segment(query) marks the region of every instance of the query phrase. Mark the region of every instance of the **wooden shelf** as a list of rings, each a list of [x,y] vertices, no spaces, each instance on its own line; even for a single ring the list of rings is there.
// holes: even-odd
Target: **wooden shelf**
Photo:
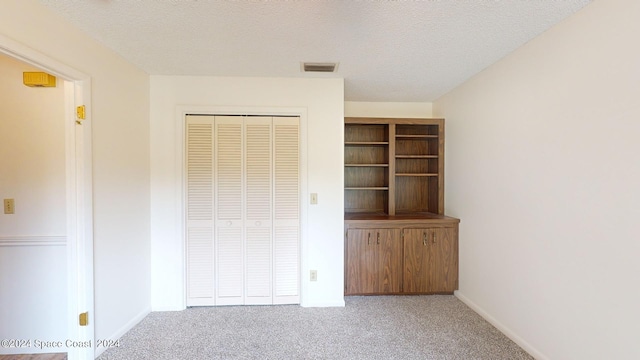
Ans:
[[[371,142],[365,141],[367,142],[361,141],[348,141],[344,143],[346,144],[344,145],[359,146],[382,146],[389,145],[389,142]]]
[[[413,177],[436,177],[439,175],[436,173],[396,173],[396,176]]]
[[[410,135],[396,134],[396,139],[403,140],[411,140],[430,139],[437,139],[439,135],[419,135],[421,134],[415,135]]]
[[[348,167],[389,167],[389,164],[346,164],[343,166]]]
[[[440,157],[437,155],[398,155],[396,154],[395,158],[400,159],[437,159]]]

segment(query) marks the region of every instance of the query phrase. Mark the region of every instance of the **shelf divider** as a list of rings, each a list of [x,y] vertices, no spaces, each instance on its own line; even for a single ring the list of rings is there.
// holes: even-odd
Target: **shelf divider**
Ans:
[[[388,174],[388,183],[390,191],[388,193],[388,215],[393,216],[396,212],[395,202],[396,188],[395,176],[392,175],[396,172],[395,154],[396,152],[396,124],[391,122],[388,126],[388,141],[389,139],[388,154],[389,167]]]

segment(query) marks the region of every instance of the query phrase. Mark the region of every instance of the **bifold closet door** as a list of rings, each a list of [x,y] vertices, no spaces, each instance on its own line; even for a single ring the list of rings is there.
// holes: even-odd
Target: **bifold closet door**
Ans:
[[[245,156],[244,167],[245,195],[244,203],[245,235],[245,261],[244,304],[272,304],[272,277],[273,258],[272,251],[272,239],[273,177],[272,150],[273,146],[272,117],[249,117],[244,120],[244,130]]]
[[[187,216],[187,306],[210,305],[271,304],[299,303],[299,203],[299,118],[219,116],[187,116],[186,180]]]
[[[300,249],[300,181],[299,156],[300,152],[299,137],[299,117],[273,117],[274,146],[274,194],[273,259],[274,263],[273,292],[273,304],[296,304],[300,302],[299,286],[300,282],[300,263],[299,259]]]
[[[215,281],[216,285],[215,298],[216,305],[235,305],[244,303],[244,221],[243,217],[245,198],[244,190],[245,182],[243,178],[244,134],[243,118],[230,116],[215,116],[214,139],[215,148],[214,189],[215,218],[214,225],[215,229],[214,234]]]
[[[186,175],[185,203],[186,231],[185,237],[186,265],[187,306],[202,306],[215,305],[214,290],[214,243],[213,239],[214,223],[214,184],[213,180],[214,158],[214,125],[212,116],[188,116],[186,123],[185,171]]]

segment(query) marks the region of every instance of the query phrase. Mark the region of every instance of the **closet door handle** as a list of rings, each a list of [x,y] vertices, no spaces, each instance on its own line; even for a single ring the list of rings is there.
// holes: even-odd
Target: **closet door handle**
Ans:
[[[435,245],[436,241],[436,234],[434,231],[432,238],[432,241]]]
[[[378,231],[377,236],[377,243],[379,246],[380,242],[380,234]]]
[[[368,237],[367,244],[370,245],[371,235],[371,233],[368,233]]]
[[[227,226],[231,226],[232,225],[232,221],[227,221]]]
[[[425,232],[423,232],[423,246],[426,246],[427,244],[427,233]]]

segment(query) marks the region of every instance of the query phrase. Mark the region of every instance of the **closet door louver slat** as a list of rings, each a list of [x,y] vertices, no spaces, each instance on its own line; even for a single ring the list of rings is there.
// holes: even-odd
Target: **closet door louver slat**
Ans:
[[[297,303],[299,300],[299,266],[298,255],[299,251],[298,242],[298,233],[299,231],[297,227],[289,226],[291,227],[276,227],[275,232],[275,286],[274,303]]]
[[[242,135],[242,124],[233,119],[229,120],[225,118],[221,119],[216,118],[216,153],[217,159],[215,179],[216,186],[217,208],[217,220],[241,220],[242,216],[242,191],[243,187],[242,174],[242,154],[243,150]]]
[[[247,249],[246,296],[247,298],[245,303],[258,304],[272,304],[271,279],[271,262],[272,258],[271,243],[271,228],[249,227],[247,230]]]
[[[188,136],[187,159],[187,214],[189,220],[212,220],[213,213],[212,204],[212,168],[213,164],[212,133],[212,124],[205,124],[192,123],[188,125],[187,136]]]
[[[243,292],[243,268],[244,258],[242,248],[242,228],[238,227],[219,227],[216,232],[217,262],[216,272],[218,288],[216,294],[216,305],[221,305],[242,304]]]

